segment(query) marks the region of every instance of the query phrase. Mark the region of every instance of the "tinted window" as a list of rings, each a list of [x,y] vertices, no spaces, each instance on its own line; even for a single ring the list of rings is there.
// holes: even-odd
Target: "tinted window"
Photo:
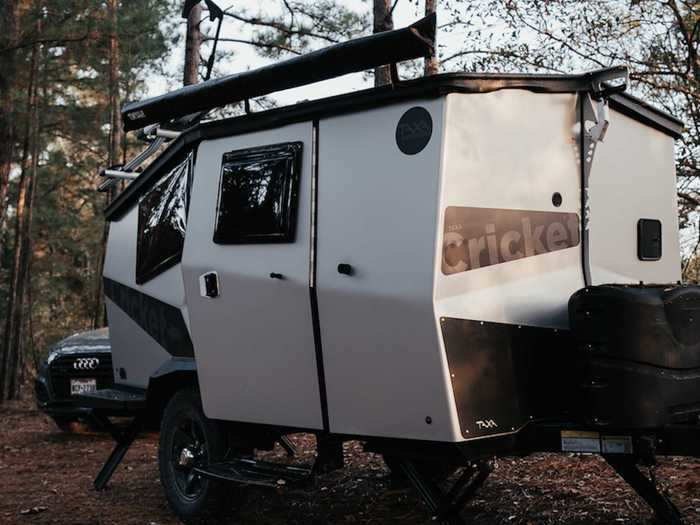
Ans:
[[[136,282],[141,284],[161,273],[179,262],[181,258],[185,235],[189,177],[192,163],[192,152],[186,158],[178,163],[160,178],[147,194],[140,199],[138,213],[138,238],[137,249]]]
[[[302,142],[294,142],[254,148],[226,153],[223,157],[214,239],[215,243],[224,244],[273,242],[293,242],[297,209],[300,163]]]

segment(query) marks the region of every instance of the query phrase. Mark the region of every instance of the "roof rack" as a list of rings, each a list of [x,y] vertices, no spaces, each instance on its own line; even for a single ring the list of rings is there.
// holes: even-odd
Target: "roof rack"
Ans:
[[[392,64],[392,79],[396,80],[395,63],[426,56],[433,51],[435,43],[436,15],[432,14],[405,28],[375,34],[341,43],[274,64],[179,89],[169,93],[142,101],[127,104],[122,111],[125,131],[135,130],[151,124],[162,123],[196,112],[208,110],[252,98],[388,64]]]

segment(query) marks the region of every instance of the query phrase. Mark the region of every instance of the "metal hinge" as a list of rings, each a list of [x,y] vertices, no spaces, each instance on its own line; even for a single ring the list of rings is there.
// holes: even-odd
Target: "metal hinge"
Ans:
[[[603,141],[610,124],[608,100],[612,95],[625,91],[629,83],[629,71],[626,65],[603,70],[595,71],[588,74],[589,81],[587,89],[579,93],[576,107],[577,117],[577,124],[575,128],[574,141],[581,149],[580,153],[582,178],[581,187],[581,251],[584,282],[587,287],[591,284],[590,261],[590,248],[589,223],[590,219],[589,182],[594,155],[598,143]]]
[[[603,141],[609,125],[609,113],[608,100],[610,96],[623,92],[629,87],[629,69],[625,66],[620,66],[590,73],[590,84],[588,92],[581,93],[583,108],[584,132],[589,140],[594,143]],[[587,158],[589,153],[585,152]]]
[[[589,140],[594,143],[603,142],[606,133],[609,126],[609,110],[607,98],[602,98],[594,100],[588,92],[583,101],[584,106],[583,110],[584,116],[584,131],[588,136]]]

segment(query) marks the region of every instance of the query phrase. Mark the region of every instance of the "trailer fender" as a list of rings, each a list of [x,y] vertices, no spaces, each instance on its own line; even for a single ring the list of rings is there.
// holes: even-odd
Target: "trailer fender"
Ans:
[[[171,397],[178,391],[184,388],[198,387],[196,364],[194,358],[184,357],[173,357],[167,361],[150,377],[148,387],[147,396],[149,408],[158,418],[159,422],[164,409]]]

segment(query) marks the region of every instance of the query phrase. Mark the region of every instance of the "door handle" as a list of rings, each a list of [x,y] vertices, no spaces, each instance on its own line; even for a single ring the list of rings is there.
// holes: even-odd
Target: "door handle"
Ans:
[[[200,294],[202,297],[215,298],[219,296],[219,281],[217,272],[213,271],[204,274],[200,276],[199,280],[200,288]]]
[[[355,272],[353,267],[349,264],[345,263],[342,263],[338,264],[337,269],[338,273],[345,275],[350,276],[354,275]]]
[[[284,277],[281,273],[277,273],[274,272],[270,273],[270,278],[275,279],[280,279],[280,280],[284,279]]]

